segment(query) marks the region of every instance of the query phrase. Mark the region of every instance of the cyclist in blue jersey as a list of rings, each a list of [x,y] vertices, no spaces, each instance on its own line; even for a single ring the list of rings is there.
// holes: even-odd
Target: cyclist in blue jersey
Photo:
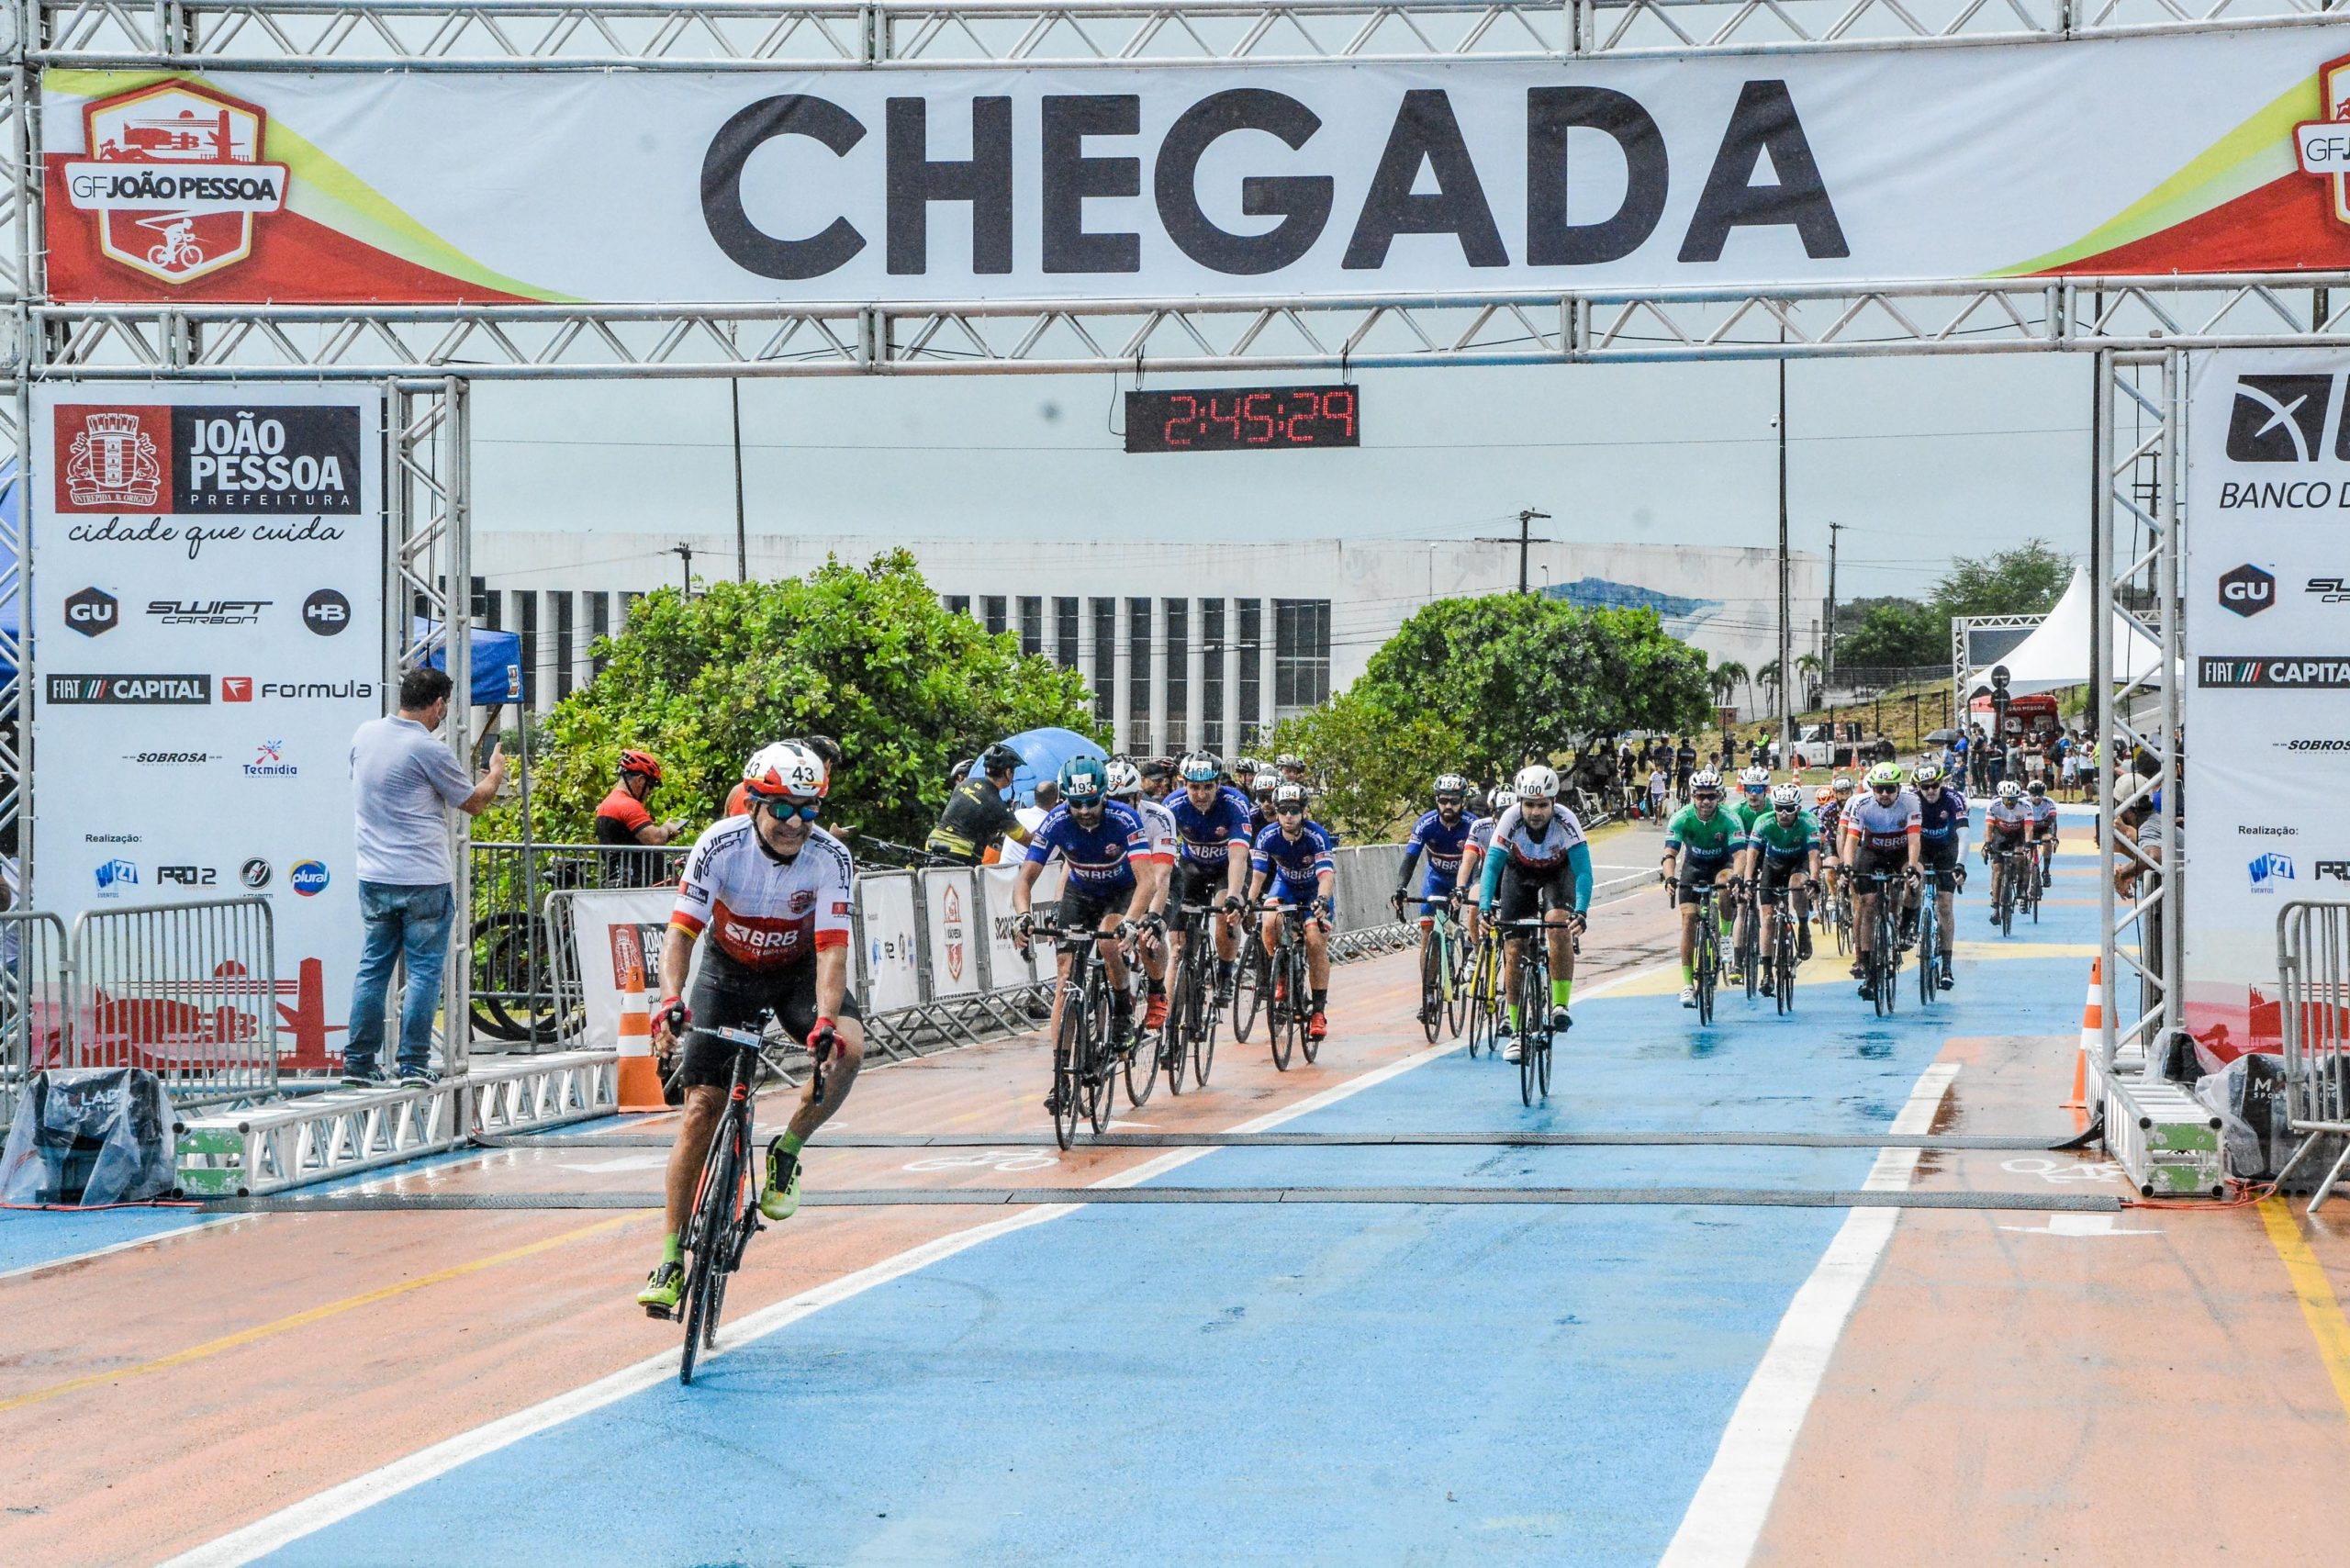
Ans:
[[[1306,789],[1302,783],[1285,782],[1275,785],[1271,801],[1275,822],[1259,834],[1253,846],[1248,902],[1253,908],[1269,897],[1309,913],[1304,929],[1312,992],[1308,1036],[1317,1041],[1327,1037],[1326,1004],[1329,968],[1327,925],[1333,906],[1335,863],[1327,833],[1306,818]],[[1275,953],[1280,940],[1281,913],[1275,910],[1264,912],[1259,937],[1268,957]]]
[[[1035,830],[1013,887],[1014,944],[1025,954],[1033,928],[1032,890],[1046,862],[1057,853],[1064,860],[1065,879],[1054,922],[1064,929],[1095,929],[1113,994],[1113,1034],[1121,1048],[1131,1039],[1134,1019],[1122,939],[1147,917],[1157,879],[1136,874],[1136,868],[1153,852],[1142,820],[1130,808],[1110,800],[1108,768],[1099,758],[1078,757],[1062,764],[1057,780],[1060,800]],[[1049,1035],[1057,1038],[1062,998],[1073,956],[1060,952]]]
[[[1460,875],[1464,850],[1477,818],[1466,809],[1467,780],[1458,774],[1447,773],[1437,778],[1434,787],[1434,809],[1423,814],[1408,836],[1392,902],[1400,919],[1418,861],[1425,851],[1427,862],[1417,901],[1423,949],[1434,940],[1433,913],[1435,904],[1449,902]]]
[[[1220,1004],[1232,1003],[1237,940],[1235,915],[1242,904],[1252,842],[1249,802],[1239,790],[1219,782],[1221,766],[1214,756],[1201,751],[1183,756],[1177,770],[1182,784],[1165,802],[1174,819],[1179,844],[1174,895],[1177,913],[1185,903],[1214,907],[1220,912],[1213,928],[1217,955],[1216,991]],[[1183,937],[1179,920],[1172,939],[1172,961],[1180,967]]]
[[[1964,883],[1964,846],[1970,821],[1970,804],[1953,778],[1939,766],[1924,762],[1912,776],[1919,804],[1921,866],[1935,871],[1940,989],[1953,989],[1953,897]],[[1915,941],[1919,914],[1914,898],[1904,917],[1905,939]]]
[[[1539,917],[1551,970],[1550,1028],[1555,1036],[1572,1027],[1570,1006],[1573,971],[1573,938],[1584,929],[1593,886],[1592,863],[1583,830],[1574,812],[1558,803],[1560,778],[1549,766],[1535,764],[1521,769],[1513,783],[1514,802],[1497,819],[1491,846],[1483,859],[1478,902],[1480,916],[1494,915],[1505,924]],[[1504,947],[1503,995],[1510,999],[1503,1052],[1505,1060],[1519,1060],[1521,1031],[1528,1025],[1516,1001],[1524,932],[1507,932]]]

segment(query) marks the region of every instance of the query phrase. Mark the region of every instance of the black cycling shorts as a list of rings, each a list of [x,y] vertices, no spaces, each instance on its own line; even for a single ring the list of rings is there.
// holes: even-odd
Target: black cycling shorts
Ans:
[[[1787,886],[1792,879],[1799,875],[1808,875],[1809,868],[1808,855],[1788,858],[1776,857],[1766,853],[1762,857],[1757,869],[1757,880],[1761,890],[1766,893],[1776,889]]]
[[[705,950],[687,1001],[692,1022],[685,1038],[676,1082],[681,1086],[724,1087],[730,1081],[734,1047],[704,1032],[711,1027],[755,1028],[770,1010],[789,1038],[803,1045],[818,1016],[816,1005],[816,963],[811,958],[770,970],[753,970],[713,950]],[[845,990],[835,1021],[862,1018],[853,986]]]
[[[1921,859],[1924,866],[1946,872],[1957,868],[1960,859],[1958,839],[1954,834],[1950,837],[1940,841],[1930,839],[1921,842]]]
[[[1082,889],[1067,882],[1056,907],[1054,921],[1065,930],[1100,929],[1105,917],[1114,913],[1122,918],[1134,897],[1134,882],[1130,879],[1096,890]]]
[[[1228,890],[1228,869],[1180,859],[1172,887],[1177,908],[1170,911],[1170,916],[1180,912],[1181,905],[1188,903],[1214,908],[1221,903]]]
[[[1504,922],[1531,920],[1552,911],[1572,911],[1573,905],[1574,876],[1564,864],[1548,876],[1526,873],[1514,861],[1505,865],[1500,875],[1495,905],[1495,919]]]
[[[1684,849],[1676,867],[1676,890],[1674,901],[1675,905],[1695,905],[1700,902],[1699,890],[1711,885],[1730,868],[1730,859],[1727,857],[1718,859],[1697,857],[1691,855]]]
[[[1880,872],[1897,875],[1908,866],[1908,852],[1906,846],[1891,850],[1877,849],[1864,843],[1860,847],[1853,868],[1858,875],[1866,876]],[[1865,892],[1873,890],[1856,887],[1855,892]]]

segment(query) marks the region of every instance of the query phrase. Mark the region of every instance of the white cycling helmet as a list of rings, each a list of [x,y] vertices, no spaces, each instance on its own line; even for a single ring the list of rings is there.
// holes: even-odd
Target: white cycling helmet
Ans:
[[[2017,781],[2011,779],[2002,781],[1998,788],[1998,800],[2010,802],[2020,800],[2024,792],[2022,788]]]
[[[1519,801],[1537,800],[1556,801],[1561,787],[1560,778],[1555,770],[1545,765],[1534,764],[1520,769],[1513,781],[1513,793]]]
[[[750,800],[801,805],[822,800],[829,790],[828,770],[820,754],[797,741],[783,741],[764,745],[746,761],[741,778]]]
[[[1504,811],[1513,802],[1514,795],[1509,786],[1496,785],[1489,793],[1487,802],[1490,810],[1496,814]]]
[[[1772,791],[1771,802],[1774,811],[1801,811],[1803,802],[1801,790],[1796,786],[1791,783],[1781,785]]]
[[[1698,771],[1691,777],[1689,787],[1693,793],[1708,790],[1718,793],[1722,790],[1722,780],[1718,772],[1709,767]]]
[[[1142,782],[1139,769],[1131,760],[1121,757],[1111,760],[1107,769],[1107,793],[1113,799],[1125,800],[1138,797],[1141,791]]]
[[[1261,770],[1254,775],[1250,784],[1251,795],[1258,797],[1269,797],[1281,781],[1277,775],[1269,770]]]
[[[1750,767],[1740,775],[1740,780],[1742,790],[1752,791],[1768,789],[1772,780],[1768,769],[1759,767]]]

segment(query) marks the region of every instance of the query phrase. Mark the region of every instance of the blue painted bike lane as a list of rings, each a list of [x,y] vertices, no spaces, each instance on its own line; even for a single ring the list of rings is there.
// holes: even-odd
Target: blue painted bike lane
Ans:
[[[506,1560],[579,1562],[1355,1562],[1606,1563],[1653,1562],[1671,1537],[1772,1332],[1845,1215],[1840,1210],[1714,1205],[1224,1204],[1094,1205],[999,1237],[814,1314],[709,1362],[693,1389],[665,1382],[476,1459],[285,1548],[271,1562],[339,1564]],[[1947,1036],[2066,1032],[2078,1022],[2079,959],[2020,957],[1971,965],[1949,1002],[1878,1020],[1841,980],[1802,986],[1792,1018],[1732,996],[1709,1031],[1653,986],[1580,1001],[1547,1107],[1521,1108],[1514,1067],[1453,1053],[1285,1125],[1282,1130],[1364,1136],[1426,1131],[1883,1130]],[[1858,1187],[1874,1158],[1870,1148],[1360,1147],[1217,1149],[1155,1178],[1163,1186]],[[2053,908],[2020,949],[2087,940],[2085,912]]]

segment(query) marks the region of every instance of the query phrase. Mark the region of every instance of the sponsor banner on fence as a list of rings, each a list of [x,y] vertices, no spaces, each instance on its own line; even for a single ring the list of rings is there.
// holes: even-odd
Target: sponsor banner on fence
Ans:
[[[2350,833],[2335,803],[2350,784],[2350,734],[2342,690],[2350,687],[2350,355],[2338,350],[2244,351],[2193,354],[2188,372],[2188,517],[2183,588],[2187,653],[2183,713],[2188,756],[2185,837],[2189,876],[2184,996],[2188,1026],[2206,1051],[2224,1059],[2249,1049],[2281,1049],[2276,958],[2277,908],[2293,898],[2350,898]]]
[[[661,948],[676,898],[675,889],[584,890],[570,894],[574,957],[582,989],[585,1044],[607,1048],[616,1045],[622,999],[632,968],[640,968],[648,1009],[669,991],[659,970]]]
[[[977,873],[980,891],[984,941],[989,950],[992,988],[1006,991],[1033,981],[1035,977],[1032,962],[1011,940],[1010,931],[1016,915],[1012,892],[1020,872],[1015,863],[983,867]],[[1045,906],[1041,877],[1036,900],[1038,907]]]
[[[920,873],[930,962],[931,994],[937,999],[976,993],[980,991],[980,946],[971,874],[968,870],[934,868]]]
[[[1075,69],[932,68],[822,72],[274,73],[49,71],[41,79],[47,275],[56,299],[323,302],[1282,298],[1509,289],[1724,287],[1874,280],[2249,271],[2350,265],[2350,25],[2153,37],[1797,54]]]
[[[865,958],[866,988],[862,1002],[868,1012],[878,1014],[902,1010],[923,1002],[916,952],[918,906],[912,875],[910,871],[863,875],[857,880],[857,904]]]
[[[30,525],[35,587],[29,614],[37,789],[34,904],[63,916],[124,904],[260,894],[274,902],[281,1029],[292,1044],[286,1065],[322,1067],[340,1058],[361,937],[347,759],[353,729],[385,711],[379,393],[366,388],[184,386],[148,383],[48,386],[34,389]]]

